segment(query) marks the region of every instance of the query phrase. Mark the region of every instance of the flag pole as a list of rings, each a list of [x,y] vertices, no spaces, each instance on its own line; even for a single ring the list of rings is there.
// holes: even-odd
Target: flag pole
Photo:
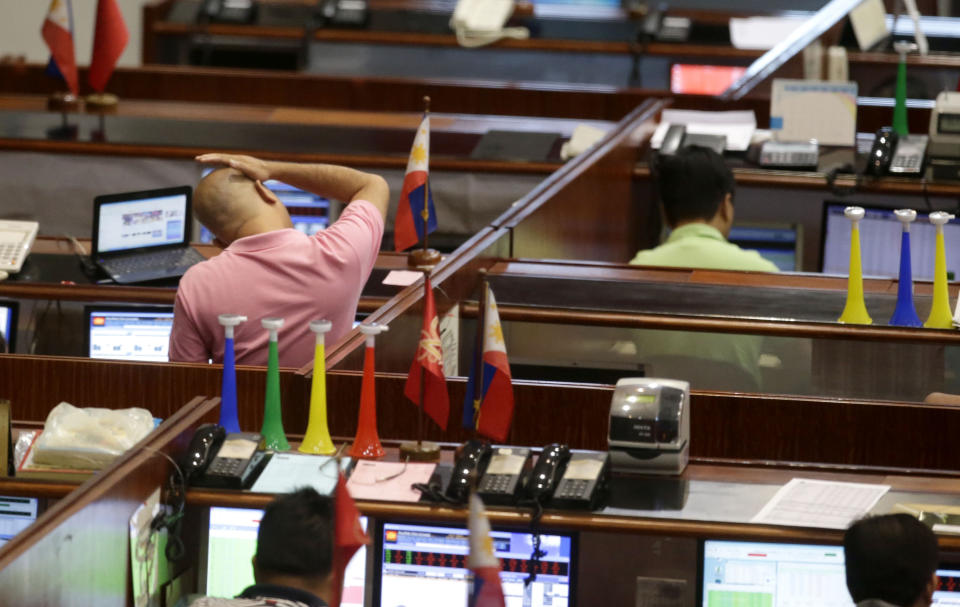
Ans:
[[[480,296],[478,301],[477,330],[477,338],[475,349],[475,361],[474,376],[476,380],[474,387],[474,429],[475,434],[479,427],[479,419],[482,400],[482,392],[484,383],[483,372],[484,367],[483,358],[486,330],[485,324],[489,285],[487,281],[487,273],[485,269],[479,269],[479,274],[481,279]]]
[[[421,212],[421,216],[423,223],[424,236],[423,243],[423,251],[425,252],[429,250],[428,244],[429,234],[428,224],[430,215],[429,214],[430,188],[429,183],[429,171],[428,169],[426,180],[424,184],[424,203]],[[429,117],[431,100],[429,96],[423,96],[424,107],[423,120],[425,120]],[[429,155],[427,160],[429,163]]]

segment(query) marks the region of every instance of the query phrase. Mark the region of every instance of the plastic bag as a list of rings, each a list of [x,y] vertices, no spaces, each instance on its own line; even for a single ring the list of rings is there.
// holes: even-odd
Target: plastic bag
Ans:
[[[66,402],[62,402],[50,411],[42,433],[34,445],[34,461],[39,464],[70,468],[93,469],[103,468],[149,433],[154,427],[153,417],[149,411],[141,408],[132,408],[116,410],[97,408],[78,408]]]

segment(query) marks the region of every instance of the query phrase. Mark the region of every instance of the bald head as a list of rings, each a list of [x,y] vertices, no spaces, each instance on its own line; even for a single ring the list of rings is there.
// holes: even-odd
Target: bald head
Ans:
[[[222,168],[209,173],[197,186],[194,197],[194,212],[198,220],[224,244],[229,244],[238,238],[269,231],[292,227],[292,223],[286,210],[273,193],[256,181],[252,180],[236,169]]]

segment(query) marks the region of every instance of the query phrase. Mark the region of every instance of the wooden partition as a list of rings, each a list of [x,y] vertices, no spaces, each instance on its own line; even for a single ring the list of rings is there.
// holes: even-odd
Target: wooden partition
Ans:
[[[328,76],[264,70],[147,65],[137,68],[118,68],[111,77],[109,90],[124,99],[139,99],[299,107],[390,112],[421,112],[423,95],[431,96],[433,112],[552,117],[618,121],[649,98],[672,98],[674,108],[706,110],[754,110],[760,127],[769,124],[769,97],[745,98],[733,104],[708,95],[675,95],[666,90],[569,84],[562,85],[516,82],[418,79]],[[49,94],[57,90],[57,82],[45,75],[45,65],[0,65],[0,93]],[[891,123],[892,107],[865,103],[858,108],[858,130],[872,132]],[[907,112],[911,132],[922,133],[928,130],[930,107],[916,107]],[[80,68],[80,87],[86,87],[86,68]]]
[[[197,397],[179,406],[177,411],[160,426],[105,470],[68,495],[45,513],[32,525],[0,549],[0,596],[4,605],[108,605],[125,606],[133,604],[130,598],[131,578],[129,521],[136,508],[157,489],[165,487],[172,470],[171,464],[161,453],[177,460],[186,448],[193,431],[202,421],[215,421],[219,400]]]
[[[76,406],[118,408],[137,406],[146,408],[156,417],[166,419],[171,417],[195,394],[220,395],[223,366],[185,363],[142,363],[98,360],[83,358],[16,355],[0,355],[0,397],[12,401],[12,418],[19,421],[43,421],[54,406],[64,400]],[[241,427],[246,430],[257,430],[262,426],[266,373],[266,368],[238,366],[237,371],[238,408]],[[293,419],[303,419],[297,411],[306,401],[304,386],[293,369],[282,369],[280,373],[281,392],[286,404],[284,416],[290,418],[285,427],[292,433],[302,433],[306,426]]]

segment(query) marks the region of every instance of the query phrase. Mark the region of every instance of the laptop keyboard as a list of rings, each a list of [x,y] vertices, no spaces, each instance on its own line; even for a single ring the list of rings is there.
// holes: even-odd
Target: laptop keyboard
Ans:
[[[100,261],[101,265],[113,275],[123,275],[137,273],[145,271],[167,269],[171,270],[171,275],[175,275],[178,269],[189,267],[205,259],[193,248],[185,249],[170,249],[149,253],[140,253],[126,257],[119,257]]]

